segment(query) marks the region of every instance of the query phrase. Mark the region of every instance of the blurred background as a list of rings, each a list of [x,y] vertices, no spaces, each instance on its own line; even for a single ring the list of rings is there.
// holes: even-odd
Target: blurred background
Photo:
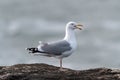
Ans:
[[[85,28],[81,31],[77,30],[76,33],[78,45],[78,48],[74,54],[73,54],[69,57],[64,59],[63,62],[63,66],[68,68],[77,69],[85,69],[101,67],[116,68],[120,68],[120,0],[0,0],[0,66],[11,65],[25,63],[46,63],[52,65],[59,66],[59,60],[54,58],[49,58],[41,56],[35,56],[28,54],[28,52],[24,49],[27,47],[35,47],[38,45],[38,41],[46,41],[44,42],[50,41],[50,42],[54,40],[54,41],[62,39],[64,36],[65,26],[67,22],[72,21],[79,22],[83,24]]]

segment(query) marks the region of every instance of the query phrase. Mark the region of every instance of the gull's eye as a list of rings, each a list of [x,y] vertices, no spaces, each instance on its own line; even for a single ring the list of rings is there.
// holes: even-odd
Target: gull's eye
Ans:
[[[70,25],[75,25],[73,23]]]

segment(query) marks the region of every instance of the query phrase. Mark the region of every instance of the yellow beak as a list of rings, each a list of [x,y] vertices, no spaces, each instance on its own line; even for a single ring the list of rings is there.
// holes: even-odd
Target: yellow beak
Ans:
[[[82,30],[83,26],[83,25],[78,23],[76,26],[76,28]]]

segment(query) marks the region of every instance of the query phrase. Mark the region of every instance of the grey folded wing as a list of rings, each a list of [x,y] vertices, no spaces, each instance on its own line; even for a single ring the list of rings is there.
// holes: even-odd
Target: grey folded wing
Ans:
[[[68,51],[72,49],[70,45],[67,41],[63,40],[57,42],[46,44],[48,45],[43,45],[41,48],[45,53],[55,55],[60,55],[66,51]]]

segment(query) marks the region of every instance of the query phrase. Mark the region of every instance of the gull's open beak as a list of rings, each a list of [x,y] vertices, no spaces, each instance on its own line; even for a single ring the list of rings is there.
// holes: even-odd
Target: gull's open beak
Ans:
[[[76,26],[76,28],[82,30],[83,26],[83,25],[78,23]]]

